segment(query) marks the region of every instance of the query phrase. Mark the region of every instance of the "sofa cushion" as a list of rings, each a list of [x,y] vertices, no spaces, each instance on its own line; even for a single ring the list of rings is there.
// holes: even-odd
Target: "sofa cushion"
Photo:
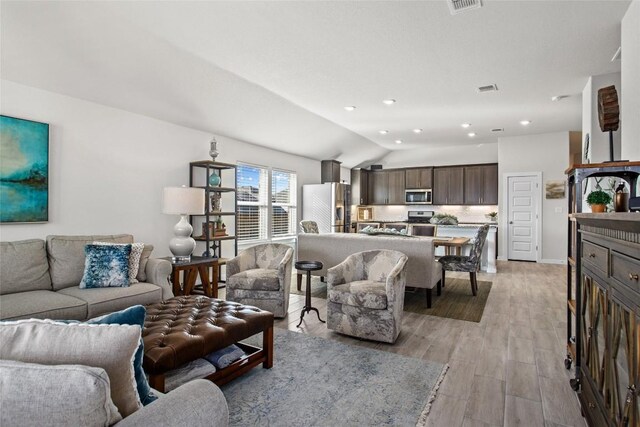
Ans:
[[[80,288],[129,287],[129,259],[131,251],[131,244],[115,245],[103,245],[87,244],[85,247],[85,267],[82,279],[79,285]]]
[[[51,291],[40,290],[12,294],[2,295],[0,302],[0,318],[4,320],[13,320],[33,318],[66,319],[82,320],[87,318],[87,302],[76,298]]]
[[[144,243],[132,243],[131,246],[131,251],[129,257],[129,284],[139,283],[137,276],[139,271],[141,258],[145,246]],[[125,244],[118,243],[98,242],[93,242],[94,245],[127,245]]]
[[[39,239],[26,240],[11,242],[0,242],[0,295],[8,294],[27,291],[44,290],[51,290],[51,283],[44,241]]]
[[[110,396],[110,380],[104,369],[79,365],[46,365],[4,360],[0,360],[0,396],[0,426],[101,426],[110,425],[122,419]]]
[[[333,286],[328,293],[328,300],[335,303],[359,307],[363,307],[373,309],[387,309],[387,304],[386,285],[382,282],[376,282],[368,280],[360,280],[344,284]]]
[[[139,269],[136,277],[139,282],[147,282],[146,267],[147,263],[154,248],[154,246],[150,244],[144,244],[144,248],[141,254]]]
[[[133,360],[139,344],[142,329],[138,326],[126,325],[105,325],[77,323],[65,324],[47,320],[30,319],[13,322],[0,323],[0,340],[3,344],[0,348],[0,359],[51,365],[76,364],[103,368],[109,376],[111,396],[121,415],[125,417],[142,407],[137,393],[133,367]]]
[[[120,243],[133,243],[133,235],[122,234],[120,235],[101,235],[73,236],[53,235],[47,236],[47,250],[49,261],[50,272],[53,289],[57,290],[72,286],[78,286],[83,276],[85,261],[84,249],[85,245],[96,241]]]
[[[60,290],[58,293],[76,298],[88,302],[87,317],[90,318],[104,314],[124,309],[138,304],[145,305],[161,301],[162,299],[162,289],[154,284],[144,283],[138,283],[128,287],[116,288],[104,288],[82,289],[78,287],[71,287]]]
[[[277,291],[280,287],[277,270],[262,268],[257,268],[243,271],[228,278],[228,285],[236,289]]]

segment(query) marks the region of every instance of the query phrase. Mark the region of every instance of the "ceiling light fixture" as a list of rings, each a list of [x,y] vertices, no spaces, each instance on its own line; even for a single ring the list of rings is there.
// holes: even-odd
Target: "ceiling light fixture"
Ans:
[[[520,124],[524,126],[526,126],[530,124],[532,122],[529,120],[523,120],[519,122],[521,123]]]
[[[357,108],[354,106],[345,106],[344,108],[345,110],[350,112],[355,110]]]
[[[555,102],[565,99],[569,97],[569,95],[556,95],[551,98],[551,100]]]
[[[471,137],[475,137],[476,135],[476,133],[475,132],[472,132],[468,133],[468,136]]]
[[[469,123],[463,123],[461,126],[464,128],[468,128],[472,125]]]
[[[382,101],[385,105],[392,105],[397,101],[394,99],[386,99]]]
[[[422,133],[423,129],[417,128],[412,130],[414,131],[413,132],[417,134]]]
[[[378,133],[384,135],[388,134],[390,132],[387,130],[379,130]]]
[[[399,140],[395,140],[395,143],[398,144],[402,144],[403,141],[398,139]]]

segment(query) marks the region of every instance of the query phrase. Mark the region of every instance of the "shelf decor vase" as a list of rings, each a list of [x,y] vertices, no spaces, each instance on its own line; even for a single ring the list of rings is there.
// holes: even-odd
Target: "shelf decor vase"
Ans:
[[[208,179],[209,185],[209,186],[213,187],[217,187],[220,184],[221,180],[219,175],[214,172],[212,172]]]

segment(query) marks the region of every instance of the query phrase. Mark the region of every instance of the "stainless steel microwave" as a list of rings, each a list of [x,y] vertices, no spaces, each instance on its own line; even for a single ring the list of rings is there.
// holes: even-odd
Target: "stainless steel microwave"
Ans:
[[[405,190],[405,204],[432,204],[432,189],[413,189],[411,190]]]

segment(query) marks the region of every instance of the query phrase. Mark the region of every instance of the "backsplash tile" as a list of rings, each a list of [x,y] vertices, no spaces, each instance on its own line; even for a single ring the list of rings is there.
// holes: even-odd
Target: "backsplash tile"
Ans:
[[[456,216],[460,222],[487,222],[488,220],[486,216],[489,212],[498,211],[498,206],[452,206],[446,205],[442,206],[438,205],[422,205],[420,206],[399,205],[395,206],[373,206],[373,220],[384,221],[407,221],[407,212],[410,210],[433,211],[436,213],[448,213]]]

